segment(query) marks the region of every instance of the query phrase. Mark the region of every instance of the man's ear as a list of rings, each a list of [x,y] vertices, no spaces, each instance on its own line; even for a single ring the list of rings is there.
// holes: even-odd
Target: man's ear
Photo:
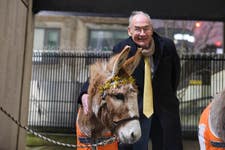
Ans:
[[[128,35],[131,36],[132,36],[131,28],[129,26],[128,28]]]

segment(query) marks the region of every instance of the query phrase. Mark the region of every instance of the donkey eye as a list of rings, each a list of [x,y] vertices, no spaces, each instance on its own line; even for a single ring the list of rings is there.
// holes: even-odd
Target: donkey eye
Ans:
[[[119,94],[115,94],[114,97],[119,100],[124,100],[124,95],[121,93],[117,93]]]

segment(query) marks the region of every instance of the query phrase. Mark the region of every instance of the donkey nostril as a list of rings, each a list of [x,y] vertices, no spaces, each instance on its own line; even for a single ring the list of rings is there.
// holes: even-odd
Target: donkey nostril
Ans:
[[[132,139],[133,138],[135,138],[135,135],[133,131],[131,134]]]

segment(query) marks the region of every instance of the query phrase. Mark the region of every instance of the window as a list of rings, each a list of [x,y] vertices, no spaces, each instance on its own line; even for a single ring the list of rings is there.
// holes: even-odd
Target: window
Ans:
[[[213,21],[206,21],[184,20],[167,20],[153,19],[153,23],[154,29],[157,32],[162,35],[170,38],[173,39],[178,51],[180,54],[185,53],[200,53],[204,52],[215,53],[224,53],[223,44],[224,46],[223,40],[224,42],[223,35],[223,28],[224,24],[223,22]]]
[[[58,63],[59,60],[58,57],[54,57],[58,55],[58,54],[51,50],[55,50],[59,49],[60,33],[60,29],[56,28],[35,28],[34,35],[34,46],[33,61],[35,63]]]
[[[60,45],[60,29],[56,28],[35,28],[34,37],[34,50],[43,50],[43,49],[47,50],[58,49]]]
[[[89,32],[89,38],[88,49],[91,50],[109,51],[112,50],[113,46],[120,41],[124,39],[128,38],[127,30],[105,30],[95,29],[91,29]]]
[[[168,28],[162,27],[158,27],[160,28],[155,28],[154,31],[163,36],[165,36],[173,40],[174,40],[174,42],[178,51],[187,52],[193,50],[194,46],[195,39],[194,34],[191,30],[186,29],[182,28],[174,28],[166,27]]]

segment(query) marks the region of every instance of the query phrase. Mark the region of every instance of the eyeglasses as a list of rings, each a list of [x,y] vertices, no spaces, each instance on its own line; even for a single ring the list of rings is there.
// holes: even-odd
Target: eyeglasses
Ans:
[[[147,27],[134,27],[134,31],[137,35],[138,34],[142,33],[142,30],[144,34],[145,33],[151,32],[151,30],[150,26],[145,26]]]

